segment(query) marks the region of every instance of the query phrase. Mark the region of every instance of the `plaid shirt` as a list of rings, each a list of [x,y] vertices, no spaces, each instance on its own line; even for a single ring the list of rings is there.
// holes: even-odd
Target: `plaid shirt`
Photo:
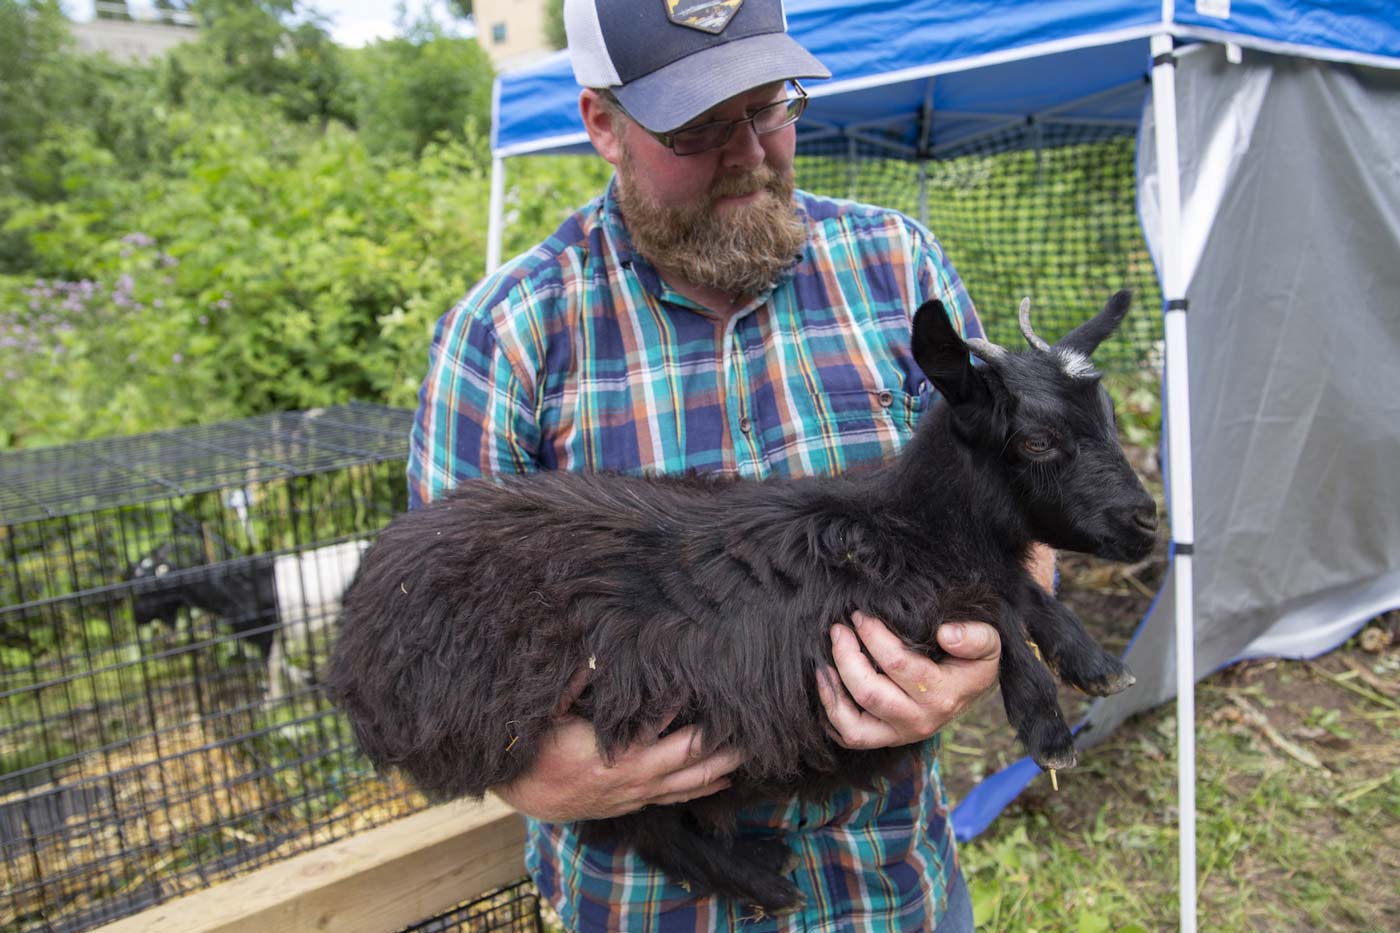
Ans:
[[[982,333],[964,288],[931,234],[900,213],[798,193],[795,199],[811,234],[802,254],[771,290],[724,319],[668,288],[648,261],[633,251],[610,189],[570,218],[549,239],[488,277],[439,321],[412,438],[408,475],[412,505],[428,501],[463,478],[547,469],[671,473],[694,469],[757,478],[839,473],[856,464],[890,458],[909,439],[932,391],[911,357],[911,313],[924,300],[938,296],[969,336]],[[571,826],[530,822],[526,866],[570,930],[930,930],[942,914],[956,861],[933,739],[904,773],[873,792],[850,790],[817,805],[788,800],[744,811],[740,822],[754,832],[783,832],[801,861],[791,876],[806,897],[803,910],[783,918],[748,919],[748,906],[725,898],[696,897],[628,852],[582,846]]]

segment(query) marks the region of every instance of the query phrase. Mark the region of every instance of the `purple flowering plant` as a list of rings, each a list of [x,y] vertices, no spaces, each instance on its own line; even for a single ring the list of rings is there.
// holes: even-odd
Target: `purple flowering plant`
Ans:
[[[195,320],[214,312],[211,305],[182,294],[178,286],[178,259],[162,250],[154,236],[132,231],[108,246],[107,254],[115,257],[108,268],[81,279],[0,277],[0,392],[14,403],[0,406],[0,447],[37,445],[82,437],[143,430],[197,419],[210,405],[208,376],[198,370],[210,336]]]

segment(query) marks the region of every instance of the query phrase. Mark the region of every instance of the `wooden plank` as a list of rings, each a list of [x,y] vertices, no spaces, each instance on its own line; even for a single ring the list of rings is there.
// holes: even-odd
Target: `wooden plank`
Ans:
[[[492,795],[478,803],[455,803],[439,806],[301,855],[103,927],[102,933],[286,933],[333,931],[337,933],[388,933],[439,914],[457,904],[523,877],[524,821],[513,809]]]

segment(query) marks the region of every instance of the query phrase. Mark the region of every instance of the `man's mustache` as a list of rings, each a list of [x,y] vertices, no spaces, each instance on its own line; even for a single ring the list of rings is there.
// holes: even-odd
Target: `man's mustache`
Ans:
[[[712,200],[728,197],[744,196],[762,190],[767,190],[776,194],[783,194],[783,185],[778,172],[769,166],[759,166],[758,168],[741,173],[720,178],[711,186],[710,195]]]

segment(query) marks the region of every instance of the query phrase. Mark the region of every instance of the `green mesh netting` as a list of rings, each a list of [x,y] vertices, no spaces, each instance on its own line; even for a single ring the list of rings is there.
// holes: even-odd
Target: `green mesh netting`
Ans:
[[[1135,311],[1094,357],[1101,369],[1122,371],[1157,362],[1162,334],[1160,290],[1138,220],[1134,171],[1134,135],[1125,130],[1095,126],[1029,124],[981,137],[924,163],[890,157],[888,149],[865,141],[831,138],[800,143],[797,170],[798,183],[808,191],[896,208],[925,223],[939,240],[962,279],[992,340],[1011,346],[1025,346],[1015,320],[1021,298],[1031,297],[1034,328],[1050,342],[1098,310],[1113,291],[1127,286],[1135,291]]]

